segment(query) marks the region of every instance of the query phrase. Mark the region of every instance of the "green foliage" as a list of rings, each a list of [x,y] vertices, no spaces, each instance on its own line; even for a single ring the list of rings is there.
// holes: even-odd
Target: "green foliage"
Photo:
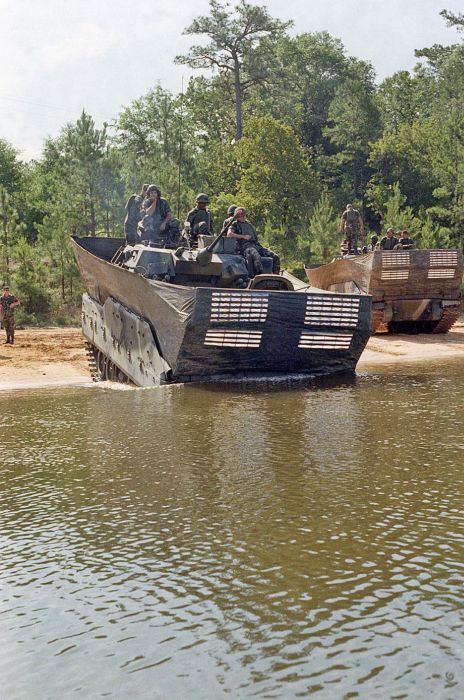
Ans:
[[[312,261],[324,263],[328,262],[339,254],[340,246],[340,235],[338,231],[338,224],[327,192],[323,192],[312,213],[309,223],[309,231],[307,236],[299,236],[298,241],[300,250],[303,255],[303,260],[307,262]]]
[[[11,198],[6,189],[0,186],[0,273],[3,280],[3,284],[10,282],[12,273],[12,262],[13,248],[16,242],[23,232],[24,228],[23,224],[19,222],[17,213],[11,202]]]
[[[391,189],[390,197],[385,202],[382,219],[385,229],[392,227],[396,230],[408,230],[413,238],[418,234],[421,228],[421,222],[414,214],[412,207],[406,205],[407,198],[401,192],[399,183],[395,183]]]
[[[418,240],[416,241],[416,245],[426,249],[441,248],[449,247],[450,241],[449,231],[432,220],[431,216],[427,215],[420,229]]]
[[[307,223],[310,213],[318,194],[319,182],[310,164],[305,151],[293,130],[288,126],[270,117],[248,119],[243,138],[236,146],[236,153],[241,169],[238,191],[239,201],[248,208],[253,219],[260,223],[266,221],[275,228],[294,229]]]
[[[271,67],[274,62],[274,54],[272,47],[275,41],[292,24],[272,18],[265,7],[250,4],[241,0],[231,12],[227,3],[222,4],[217,0],[210,0],[210,15],[197,17],[184,33],[189,35],[206,36],[211,41],[206,45],[192,46],[188,54],[176,57],[176,62],[195,68],[214,68],[229,80],[234,92],[235,106],[235,118],[236,140],[242,137],[242,102],[247,91],[254,86],[263,83],[271,78]]]
[[[26,313],[42,316],[47,315],[50,309],[50,293],[47,287],[47,276],[45,267],[39,256],[36,248],[28,242],[26,238],[22,235],[15,244],[13,252],[16,263],[14,277],[17,294]]]
[[[17,192],[21,188],[25,165],[18,160],[18,151],[5,140],[0,139],[0,187],[4,189],[11,195]]]

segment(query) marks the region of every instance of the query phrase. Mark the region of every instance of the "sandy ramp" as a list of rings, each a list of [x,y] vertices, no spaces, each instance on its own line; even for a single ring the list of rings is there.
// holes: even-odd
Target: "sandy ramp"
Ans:
[[[91,384],[92,380],[89,372],[85,350],[85,341],[79,328],[35,328],[16,331],[16,345],[0,345],[0,390],[54,386]],[[384,364],[419,362],[464,358],[464,323],[460,322],[446,335],[378,335],[371,338],[358,364],[359,368]]]
[[[91,383],[91,378],[88,367],[85,349],[85,342],[80,329],[70,328],[49,328],[37,329],[16,330],[14,346],[0,344],[0,389],[9,389],[33,387],[58,386],[87,383]]]

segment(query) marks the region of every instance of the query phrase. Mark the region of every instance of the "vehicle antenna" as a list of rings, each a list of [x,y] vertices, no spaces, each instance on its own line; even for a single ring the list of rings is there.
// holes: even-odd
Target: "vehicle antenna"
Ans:
[[[178,181],[177,204],[177,218],[180,219],[180,208],[181,186],[181,169],[182,159],[183,143],[182,138],[183,116],[183,101],[184,93],[183,80],[183,76],[182,81],[180,103],[180,109],[179,132],[179,150],[178,173]]]

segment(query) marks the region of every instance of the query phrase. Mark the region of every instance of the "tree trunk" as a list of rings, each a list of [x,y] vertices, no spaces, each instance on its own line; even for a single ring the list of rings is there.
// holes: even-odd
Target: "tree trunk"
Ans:
[[[239,62],[238,57],[234,56],[234,67],[235,89],[236,123],[236,141],[240,140],[242,137],[242,94],[241,89],[240,70],[240,66]]]

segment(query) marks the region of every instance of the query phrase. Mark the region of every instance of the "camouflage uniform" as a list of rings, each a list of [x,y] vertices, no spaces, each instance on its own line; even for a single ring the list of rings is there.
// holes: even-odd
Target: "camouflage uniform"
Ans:
[[[186,220],[190,225],[190,230],[191,232],[190,237],[192,242],[197,240],[199,232],[199,225],[204,222],[207,226],[207,230],[202,232],[208,235],[213,235],[213,226],[210,212],[206,209],[202,209],[196,206],[196,207],[188,212]]]
[[[129,199],[125,206],[126,216],[124,222],[124,231],[128,244],[135,244],[138,240],[138,224],[142,216],[142,210],[143,196],[133,194]]]
[[[234,221],[229,228],[235,233],[241,235],[247,235],[251,236],[250,240],[245,240],[237,239],[237,247],[239,254],[243,256],[245,259],[250,276],[253,276],[257,274],[262,274],[263,268],[261,258],[257,250],[258,240],[256,232],[251,223],[247,221],[242,222]]]
[[[2,309],[3,315],[3,326],[6,332],[6,343],[14,344],[14,333],[15,329],[14,312],[14,308],[11,308],[11,305],[17,301],[16,297],[10,294],[7,296],[0,296],[0,305]]]
[[[272,251],[263,247],[259,243],[255,229],[249,221],[242,222],[234,221],[230,227],[234,233],[251,236],[251,240],[237,240],[239,253],[245,257],[248,269],[251,275],[263,273],[263,266],[261,257],[271,257],[273,266],[272,270],[275,275],[280,273],[280,257]]]
[[[394,236],[390,237],[384,236],[380,241],[379,245],[381,250],[393,250],[398,243],[398,239]]]
[[[341,231],[345,238],[348,246],[348,253],[354,252],[357,255],[358,241],[358,237],[362,227],[362,218],[360,212],[355,209],[347,209],[343,213],[341,219]]]
[[[168,237],[169,231],[169,221],[166,226],[164,234],[160,231],[161,225],[171,211],[170,206],[166,199],[159,197],[157,203],[155,210],[149,215],[144,215],[141,222],[144,230],[142,234],[142,240],[147,240],[151,243],[159,243],[163,237]],[[143,201],[143,210],[148,209],[152,204],[151,200],[148,198]]]

